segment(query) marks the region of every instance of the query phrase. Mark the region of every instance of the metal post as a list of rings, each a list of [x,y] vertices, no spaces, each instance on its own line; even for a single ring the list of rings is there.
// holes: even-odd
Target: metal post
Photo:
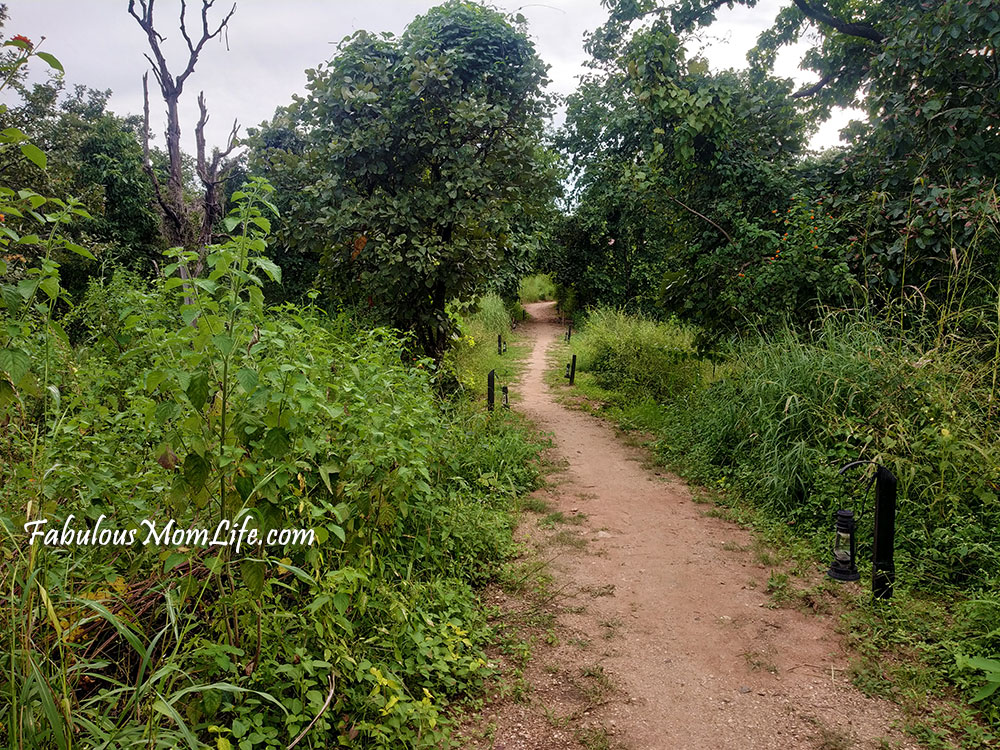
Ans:
[[[575,381],[576,359],[576,356],[574,353],[572,357],[569,380],[570,385],[573,385]]]
[[[503,348],[502,335],[498,334],[497,340],[498,354],[498,355],[502,355],[503,353]]]
[[[888,599],[892,597],[895,576],[894,559],[894,540],[897,487],[897,479],[889,470],[882,466],[876,468],[874,528],[872,592],[875,599]]]
[[[507,385],[502,386],[503,402],[503,406],[508,409],[510,408],[509,399],[509,390]]]
[[[495,370],[491,370],[488,374],[487,379],[487,407],[490,412],[494,411],[495,397]]]

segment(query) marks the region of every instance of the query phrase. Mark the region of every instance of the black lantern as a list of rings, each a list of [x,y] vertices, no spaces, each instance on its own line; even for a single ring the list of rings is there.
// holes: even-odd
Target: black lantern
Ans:
[[[503,385],[502,388],[503,402],[503,406],[508,409],[510,408],[509,397],[509,390],[507,385]]]
[[[835,535],[833,549],[833,559],[828,572],[829,577],[842,581],[857,581],[860,577],[856,563],[856,521],[852,510],[839,509],[834,514]]]

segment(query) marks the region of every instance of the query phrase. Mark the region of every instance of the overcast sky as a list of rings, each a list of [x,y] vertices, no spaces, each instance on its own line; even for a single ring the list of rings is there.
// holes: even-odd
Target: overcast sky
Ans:
[[[400,33],[413,18],[440,2],[421,0],[239,0],[226,38],[211,41],[205,48],[194,73],[188,79],[181,102],[182,146],[193,153],[198,91],[204,90],[210,114],[206,137],[210,145],[222,145],[235,117],[243,129],[271,118],[276,107],[290,102],[293,93],[303,93],[306,80],[304,71],[332,57],[340,40],[359,29]],[[67,83],[114,91],[109,106],[119,114],[142,113],[141,75],[149,66],[142,54],[148,50],[144,33],[127,12],[128,0],[8,0],[9,16],[5,37],[22,34],[36,42],[45,36],[43,49],[57,56],[65,67]],[[587,56],[583,49],[584,34],[602,24],[608,16],[599,0],[547,0],[541,4],[519,0],[495,0],[492,5],[508,12],[520,12],[529,20],[529,29],[541,57],[550,67],[551,89],[562,96],[573,92]],[[705,52],[713,68],[746,67],[745,55],[761,30],[769,26],[783,0],[761,0],[755,9],[720,10]],[[172,73],[179,73],[188,56],[176,24],[180,0],[157,0],[156,27],[167,39],[165,50]],[[813,139],[814,148],[837,144],[838,132],[850,118],[842,112]],[[807,83],[816,76],[799,72],[797,51],[790,51],[779,58],[778,73]],[[151,79],[151,111],[156,142],[162,144],[163,108]],[[200,0],[188,0],[189,29],[200,30]],[[217,0],[213,18],[219,19],[232,6],[232,0]]]

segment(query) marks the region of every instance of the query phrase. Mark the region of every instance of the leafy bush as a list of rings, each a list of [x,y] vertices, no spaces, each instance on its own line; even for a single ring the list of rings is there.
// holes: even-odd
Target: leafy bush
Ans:
[[[458,337],[445,359],[445,369],[455,376],[464,394],[482,399],[485,393],[487,372],[495,370],[498,378],[497,387],[511,378],[516,368],[515,358],[510,355],[499,355],[497,348],[498,335],[504,342],[512,342],[513,310],[498,294],[490,293],[480,297],[472,311],[460,318]]]
[[[522,303],[530,303],[551,300],[556,298],[556,288],[549,274],[536,274],[522,279],[519,288],[519,298]]]
[[[0,614],[0,628],[9,635],[0,656],[0,692],[8,705],[0,736],[11,747],[66,747],[70,730],[86,746],[282,748],[316,720],[301,746],[436,747],[446,739],[446,699],[477,686],[490,671],[481,649],[488,634],[471,586],[487,581],[509,552],[513,499],[536,481],[532,460],[537,451],[513,417],[484,415],[463,400],[442,404],[436,396],[432,363],[401,356],[409,343],[393,330],[360,330],[345,317],[330,318],[314,307],[264,306],[261,273],[280,281],[278,268],[265,257],[270,186],[255,180],[233,196],[238,205],[225,223],[232,239],[207,251],[208,276],[187,283],[176,274],[193,256],[178,250],[163,280],[147,284],[124,272],[92,285],[79,308],[67,320],[75,347],[47,305],[14,309],[30,326],[5,325],[4,360],[0,417],[6,427],[0,466],[0,521],[6,541],[0,583],[8,597]],[[162,528],[171,518],[182,531],[245,518],[254,529],[313,529],[317,543],[212,547],[201,544],[145,545],[144,518]],[[115,546],[33,544],[24,528],[33,522],[136,532],[136,540]],[[29,277],[39,294],[58,293],[58,268],[50,266]]]
[[[604,308],[594,311],[587,317],[582,336],[577,339],[579,355],[578,370],[592,372],[601,387],[659,400],[669,399],[688,390],[701,380],[704,365],[696,358],[695,335],[692,329],[671,323],[662,323]]]

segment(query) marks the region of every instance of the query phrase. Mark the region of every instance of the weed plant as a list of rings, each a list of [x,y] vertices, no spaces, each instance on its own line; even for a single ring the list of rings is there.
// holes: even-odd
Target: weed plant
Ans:
[[[501,385],[510,383],[519,370],[519,353],[524,351],[516,333],[515,318],[519,318],[520,308],[509,305],[497,294],[491,293],[480,297],[474,309],[462,318],[459,326],[460,336],[446,357],[446,368],[454,373],[465,396],[480,400],[485,398],[487,383],[487,372],[496,370],[496,385],[498,402]],[[508,347],[507,352],[500,355],[497,346],[498,335]]]

